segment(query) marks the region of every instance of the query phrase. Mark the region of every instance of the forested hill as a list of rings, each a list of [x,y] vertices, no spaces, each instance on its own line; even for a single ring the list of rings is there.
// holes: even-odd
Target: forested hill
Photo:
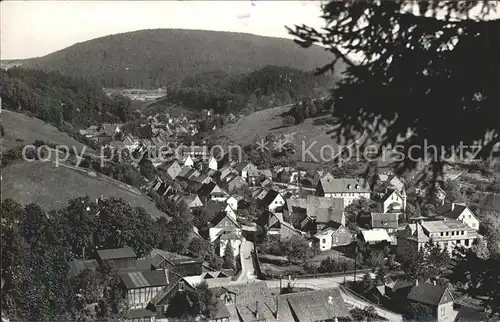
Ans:
[[[0,95],[2,99],[2,107],[31,115],[55,125],[60,128],[66,124],[75,127],[83,127],[95,122],[103,122],[126,121],[131,100],[117,94],[111,98],[106,95],[101,88],[81,80],[65,76],[57,72],[47,72],[39,70],[19,68],[15,67],[7,70],[0,70]]]
[[[102,87],[157,88],[182,80],[186,77],[213,70],[223,70],[228,74],[248,73],[268,65],[288,66],[310,71],[331,61],[332,56],[321,47],[315,46],[304,50],[290,39],[274,38],[238,33],[211,31],[168,29],[156,29],[130,32],[102,37],[77,44],[43,57],[30,59],[23,62],[23,67],[36,68],[60,72],[64,74],[98,81]]]
[[[219,114],[238,113],[246,114],[256,110],[289,104],[305,98],[325,97],[330,89],[335,86],[335,75],[327,74],[316,76],[310,71],[304,71],[295,68],[269,65],[246,74],[231,75],[222,71],[205,72],[185,79],[180,85],[176,84],[167,88],[168,96],[149,105],[155,113],[172,104],[181,106],[193,111],[198,111],[202,109],[212,109]]]

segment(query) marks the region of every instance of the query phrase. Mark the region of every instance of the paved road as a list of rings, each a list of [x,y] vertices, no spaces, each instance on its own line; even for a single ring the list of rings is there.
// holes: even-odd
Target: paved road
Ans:
[[[243,237],[242,238],[242,243],[240,247],[241,271],[236,281],[238,283],[252,281],[256,279],[255,273],[255,269],[253,263],[252,256],[252,252],[254,248],[254,243],[250,242]]]

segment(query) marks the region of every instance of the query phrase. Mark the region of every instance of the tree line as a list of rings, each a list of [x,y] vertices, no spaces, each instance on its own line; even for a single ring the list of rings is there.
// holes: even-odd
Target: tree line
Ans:
[[[111,122],[124,122],[130,118],[130,112],[131,100],[118,94],[108,97],[101,88],[92,83],[62,75],[57,72],[46,72],[41,70],[16,68],[5,70],[0,70],[0,93],[4,108],[32,115],[59,128],[66,126],[77,128],[86,127],[92,123]]]
[[[2,216],[1,230],[2,246],[2,278],[4,283],[2,291],[2,308],[9,318],[36,321],[97,320],[120,318],[120,312],[127,311],[116,270],[112,267],[99,268],[96,272],[86,271],[73,279],[68,277],[69,262],[74,259],[88,259],[95,258],[96,250],[128,246],[133,248],[139,258],[149,254],[154,247],[173,252],[201,257],[220,270],[222,260],[216,256],[209,242],[192,238],[191,233],[193,228],[192,219],[185,205],[164,202],[158,206],[168,215],[155,221],[146,211],[139,207],[133,207],[122,199],[110,198],[97,202],[85,197],[69,200],[68,207],[55,211],[45,212],[36,204],[32,203],[24,206],[11,199],[3,200],[1,204]],[[96,313],[88,313],[88,304],[97,303]]]
[[[328,75],[315,77],[313,73],[289,67],[273,66],[266,66],[258,70],[247,74],[235,76],[218,71],[208,72],[186,78],[182,83],[168,87],[166,103],[176,103],[196,111],[204,109],[212,109],[217,114],[244,113],[251,112],[261,108],[266,108],[289,104],[301,99],[309,97],[316,97],[326,93],[325,89],[332,84],[333,78]]]

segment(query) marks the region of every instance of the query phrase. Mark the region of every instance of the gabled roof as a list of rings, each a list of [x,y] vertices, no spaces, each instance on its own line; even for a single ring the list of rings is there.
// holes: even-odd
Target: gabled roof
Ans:
[[[164,270],[155,270],[153,271],[140,271],[120,273],[120,277],[125,286],[129,289],[143,288],[148,287],[161,286],[165,286],[169,284],[168,277]]]
[[[386,230],[382,229],[373,229],[369,230],[365,230],[361,231],[363,238],[366,242],[377,242],[386,241],[390,243],[391,239]]]
[[[232,317],[241,321],[254,321],[263,319],[269,321],[275,320],[276,302],[270,292],[265,282],[253,282],[255,283],[243,284],[237,284],[229,285],[219,288],[216,294],[220,295],[226,291],[236,295],[236,303],[231,307],[236,311]]]
[[[253,163],[249,161],[244,161],[246,162],[241,162],[235,165],[234,168],[236,171],[240,172],[244,170],[248,171],[251,168],[256,168],[254,164]]]
[[[344,301],[339,289],[334,289],[294,293],[279,296],[278,301],[279,308],[283,308],[279,304],[281,298],[286,299],[292,312],[292,316],[296,316],[298,321],[302,321],[309,322],[331,320],[342,317],[350,317],[350,308]],[[282,319],[285,312],[278,310],[279,318]]]
[[[212,220],[210,223],[214,226],[215,226],[221,222],[224,218],[228,218],[237,228],[240,228],[241,227],[237,221],[235,220],[225,212],[219,212]],[[226,205],[224,204],[224,209]]]
[[[367,182],[363,182],[359,179],[352,179],[348,178],[340,179],[333,179],[329,177],[325,177],[320,179],[320,183],[324,192],[327,193],[370,193],[370,189]]]
[[[460,215],[468,208],[465,204],[459,204],[455,203],[453,206],[453,209],[450,208],[449,210],[442,213],[440,215],[448,218],[457,220]]]
[[[479,309],[472,308],[467,306],[462,306],[458,312],[455,318],[454,322],[479,322],[488,321],[488,313],[484,312]]]
[[[99,256],[101,260],[109,260],[127,258],[135,258],[137,257],[135,253],[132,248],[128,247],[122,247],[124,248],[109,249],[97,250],[98,256]]]
[[[268,178],[272,178],[272,174],[271,170],[267,169],[262,169],[257,171],[261,172],[259,173],[261,174]]]
[[[395,194],[401,198],[403,197],[401,195],[397,190],[393,189],[387,189],[386,193],[382,196],[380,200],[381,202],[385,202],[388,199],[394,194]]]
[[[447,291],[450,297],[450,301],[453,301],[453,298],[448,290],[446,286],[435,285],[428,283],[421,283],[411,288],[409,293],[407,297],[408,300],[414,301],[429,305],[436,306],[439,304],[441,299]]]
[[[327,223],[331,221],[339,223],[342,223],[344,212],[344,199],[340,198],[318,197],[319,196],[308,195],[306,198],[306,207],[307,215],[313,219],[316,219],[316,222],[321,223]]]
[[[267,207],[280,195],[278,191],[271,189],[261,201],[262,206]]]
[[[174,272],[169,270],[168,273],[168,277],[169,281],[168,286],[164,288],[159,292],[156,295],[156,296],[149,302],[155,306],[161,302],[162,302],[166,295],[168,295],[178,282],[183,279],[182,276]],[[185,284],[189,285],[189,282]],[[159,272],[164,272],[163,270]]]
[[[388,229],[386,228],[397,229],[398,227],[398,218],[399,214],[397,213],[371,213],[371,222],[372,228],[383,228]]]

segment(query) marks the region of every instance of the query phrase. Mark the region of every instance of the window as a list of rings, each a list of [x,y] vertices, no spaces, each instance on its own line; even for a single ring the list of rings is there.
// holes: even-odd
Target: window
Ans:
[[[182,281],[179,281],[179,291],[184,291],[184,286],[185,288],[184,281],[180,280]]]
[[[467,246],[469,246],[469,241],[470,240],[466,239],[464,241],[465,246],[469,247]]]
[[[453,230],[451,233],[451,236],[454,236],[455,232]]]
[[[449,232],[446,232],[446,236],[449,236]]]
[[[444,232],[441,232],[440,235],[443,236],[444,236]]]
[[[326,243],[326,239],[324,237],[322,240],[323,245],[324,244]]]
[[[469,213],[468,218],[471,218],[471,215]]]
[[[464,235],[464,231],[461,231],[461,235]]]
[[[476,227],[476,223],[472,223],[472,227],[475,228]]]
[[[441,307],[440,310],[441,316],[444,316],[446,314],[446,310],[445,307]]]

